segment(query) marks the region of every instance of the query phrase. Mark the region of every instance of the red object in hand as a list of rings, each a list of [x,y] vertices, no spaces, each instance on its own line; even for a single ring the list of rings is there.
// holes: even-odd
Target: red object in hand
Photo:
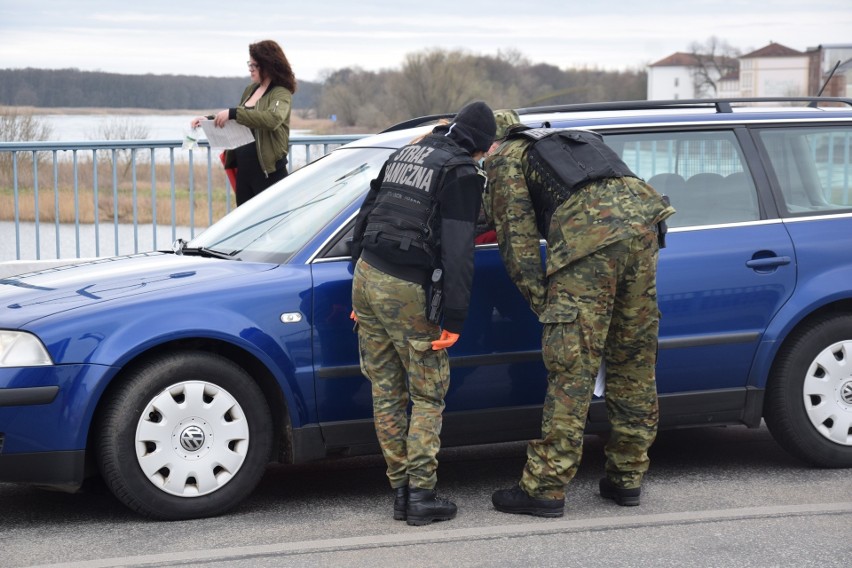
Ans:
[[[236,182],[237,168],[225,168],[225,172],[227,176],[230,183],[231,187],[234,192],[236,191]],[[225,154],[223,151],[220,155],[220,159],[224,167],[225,161]]]
[[[432,341],[432,349],[437,350],[449,348],[457,342],[460,336],[457,334],[444,330],[442,330],[439,340]]]

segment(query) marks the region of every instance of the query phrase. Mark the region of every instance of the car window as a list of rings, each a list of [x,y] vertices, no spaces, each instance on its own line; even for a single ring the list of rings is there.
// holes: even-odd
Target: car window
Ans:
[[[755,187],[735,135],[730,131],[698,131],[694,132],[660,132],[641,134],[613,134],[604,136],[607,144],[615,150],[632,170],[661,193],[668,196],[678,213],[668,220],[669,227],[721,224],[752,221],[760,218],[760,211]]]
[[[852,127],[815,127],[765,129],[759,132],[759,137],[771,166],[776,186],[780,190],[782,204],[788,215],[809,215],[822,212],[848,212],[852,207]]]
[[[281,263],[286,262],[345,209],[368,190],[370,181],[375,178],[392,150],[384,148],[342,148],[294,172],[270,188],[243,204],[189,243],[187,247],[203,247],[228,254],[240,260]]]

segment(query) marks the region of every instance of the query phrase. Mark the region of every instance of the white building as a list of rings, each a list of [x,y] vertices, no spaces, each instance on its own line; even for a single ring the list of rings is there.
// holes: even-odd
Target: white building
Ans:
[[[697,63],[695,56],[691,54],[682,52],[677,52],[649,66],[647,82],[647,100],[697,99],[694,73]]]
[[[711,72],[710,78],[716,85],[715,92],[708,85],[700,86],[696,79],[700,61],[691,53],[677,52],[648,66],[647,99],[662,100],[715,97],[724,98],[749,97],[783,97],[816,96],[839,60],[840,64],[831,82],[826,86],[823,96],[843,97],[852,95],[852,44],[826,44],[801,52],[771,41],[767,46],[737,58],[739,69],[732,71],[721,77]]]

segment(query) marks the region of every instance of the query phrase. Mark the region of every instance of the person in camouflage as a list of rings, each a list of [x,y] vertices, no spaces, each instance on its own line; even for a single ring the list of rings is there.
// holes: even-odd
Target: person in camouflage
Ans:
[[[656,435],[658,412],[655,372],[659,319],[656,292],[656,269],[660,226],[675,211],[653,188],[633,175],[624,163],[593,133],[573,131],[518,132],[527,129],[519,125],[484,163],[490,181],[482,202],[488,217],[495,224],[499,249],[509,274],[543,325],[542,354],[548,373],[548,387],[543,407],[542,438],[528,442],[527,461],[519,485],[493,493],[491,502],[498,511],[549,517],[563,516],[565,487],[573,479],[581,460],[584,429],[596,377],[603,361],[606,369],[606,404],[612,431],[606,446],[606,476],[599,481],[600,494],[622,505],[638,505],[643,476],[649,466],[648,451]],[[539,152],[534,132],[541,141],[556,135],[566,152],[552,146],[564,161],[561,167],[549,167],[544,149]],[[594,149],[586,163],[579,161],[583,146]],[[564,172],[583,172],[585,179],[568,179]],[[546,239],[546,261],[542,262],[539,239]]]
[[[486,177],[476,163],[492,145],[495,129],[493,112],[484,102],[474,102],[462,108],[450,125],[438,125],[430,134],[394,152],[385,164],[364,201],[355,224],[353,243],[353,318],[357,321],[361,371],[371,382],[376,433],[387,464],[387,475],[395,494],[394,518],[415,526],[456,517],[456,504],[435,495],[436,475],[444,399],[450,383],[447,349],[458,340],[467,313],[473,276],[474,229]],[[437,274],[441,274],[441,296],[429,294],[442,309],[443,319],[427,298],[427,290]],[[410,419],[406,412],[411,401]]]

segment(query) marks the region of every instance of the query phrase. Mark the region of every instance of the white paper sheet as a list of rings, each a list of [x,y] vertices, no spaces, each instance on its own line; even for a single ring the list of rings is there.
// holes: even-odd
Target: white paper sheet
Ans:
[[[599,397],[603,396],[605,389],[605,377],[606,367],[605,362],[602,361],[601,366],[598,373],[596,377],[594,389],[594,395]]]
[[[250,129],[243,125],[239,124],[233,120],[228,120],[222,128],[215,127],[213,120],[202,120],[200,123],[211,147],[217,149],[232,149],[250,143],[254,143],[254,137]]]

